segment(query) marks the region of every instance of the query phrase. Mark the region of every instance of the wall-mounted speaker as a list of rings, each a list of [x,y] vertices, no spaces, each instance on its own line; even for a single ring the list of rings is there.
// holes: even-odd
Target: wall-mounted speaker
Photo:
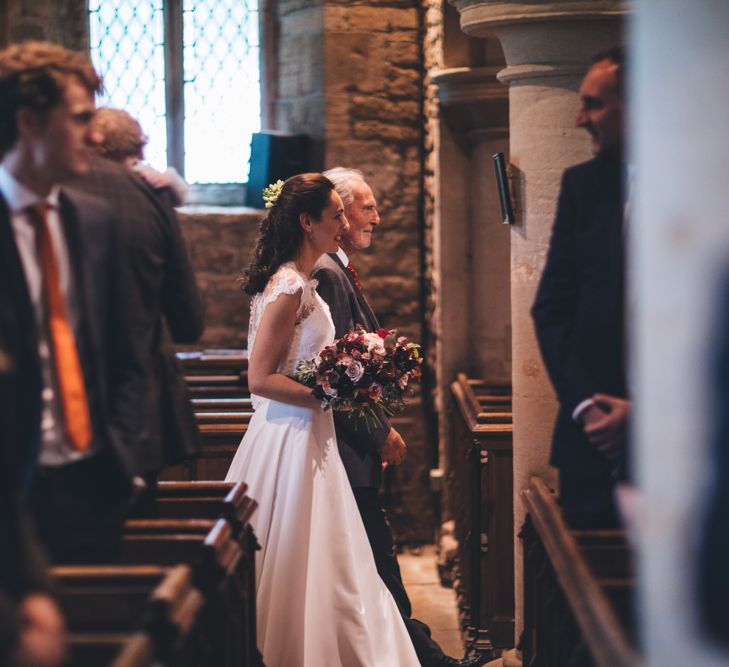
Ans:
[[[308,161],[309,139],[308,135],[294,134],[269,130],[252,134],[249,178],[246,190],[246,206],[260,209],[264,207],[262,196],[262,189],[280,179],[284,180],[293,175],[308,171]]]

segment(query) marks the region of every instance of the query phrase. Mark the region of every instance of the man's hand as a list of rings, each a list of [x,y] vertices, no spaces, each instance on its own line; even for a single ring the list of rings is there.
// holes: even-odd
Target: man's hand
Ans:
[[[152,167],[139,165],[134,170],[150,185],[156,189],[172,186],[172,180],[169,174],[165,172],[161,172],[154,169]]]
[[[383,463],[383,468],[389,465],[400,465],[405,458],[406,454],[406,446],[404,440],[394,428],[391,428],[381,449],[380,453]]]
[[[596,394],[592,397],[595,403],[584,411],[581,416],[583,429],[590,443],[594,445],[603,455],[612,460],[616,459],[624,449],[627,435],[627,424],[630,411],[630,400],[604,394]]]
[[[46,594],[36,593],[25,596],[20,605],[18,611],[21,624],[20,638],[17,657],[17,664],[21,667],[55,667],[62,664],[66,651],[66,634],[64,620],[54,600]]]

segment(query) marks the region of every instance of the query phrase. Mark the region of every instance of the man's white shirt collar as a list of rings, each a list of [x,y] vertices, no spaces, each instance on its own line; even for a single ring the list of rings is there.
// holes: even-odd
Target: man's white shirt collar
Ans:
[[[345,267],[349,264],[349,259],[347,255],[344,250],[340,247],[337,252],[336,254],[341,261]]]

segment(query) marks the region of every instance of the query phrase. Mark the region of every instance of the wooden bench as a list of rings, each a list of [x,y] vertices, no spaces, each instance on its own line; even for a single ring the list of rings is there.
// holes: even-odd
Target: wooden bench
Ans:
[[[632,555],[621,531],[569,531],[555,498],[541,478],[533,477],[523,495],[528,513],[522,533],[524,552],[524,629],[522,644],[524,664],[545,667],[562,667],[567,664],[582,667],[636,667],[642,663],[634,647],[633,586]]]
[[[489,657],[496,657],[501,649],[514,647],[513,507],[511,390],[509,386],[492,384],[469,378],[462,372],[451,385],[452,400],[449,407],[449,437],[447,443],[451,474],[448,481],[449,502],[454,520],[458,551],[452,577],[457,596],[461,629],[467,647]]]
[[[245,553],[226,519],[134,519],[126,522],[119,560],[126,564],[154,564],[163,566],[181,562],[192,566],[195,584],[203,593],[210,607],[204,616],[204,627],[216,654],[212,664],[224,666],[257,665],[259,658],[256,646],[254,545],[248,545],[249,551]]]
[[[177,357],[183,368],[202,442],[202,451],[200,457],[167,468],[160,473],[159,480],[169,481],[223,480],[253,414],[251,400],[247,385],[247,352],[238,350],[206,350],[199,352],[178,353]]]
[[[116,664],[127,649],[129,643],[145,647],[144,653],[134,651],[138,659],[145,657],[145,661],[119,664],[136,665],[170,664],[181,665],[204,664],[213,655],[206,651],[199,628],[204,601],[202,594],[194,586],[190,567],[180,566],[171,569],[149,565],[139,566],[59,566],[51,570],[69,630],[70,666],[80,667]]]
[[[247,376],[248,358],[247,351],[235,350],[204,350],[200,352],[177,353],[177,358],[181,363],[192,398],[244,398],[249,396],[247,385]]]

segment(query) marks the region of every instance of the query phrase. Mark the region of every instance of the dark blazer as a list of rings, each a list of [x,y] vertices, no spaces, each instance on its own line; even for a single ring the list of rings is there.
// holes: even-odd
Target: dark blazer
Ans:
[[[360,290],[356,287],[353,278],[336,254],[323,255],[316,265],[312,276],[318,281],[317,291],[329,306],[335,329],[335,335],[339,337],[353,330],[358,323],[367,331],[375,331],[379,326],[378,321]],[[383,417],[384,425],[369,433],[363,419],[350,417],[334,412],[334,419],[340,454],[352,486],[356,488],[367,487],[378,488],[380,484],[382,463],[379,452],[390,429],[389,421]]]
[[[551,463],[560,469],[600,474],[613,466],[586,439],[582,430],[572,419],[572,413],[580,402],[598,392],[626,398],[627,392],[624,365],[624,257],[623,226],[624,206],[621,164],[604,158],[599,157],[565,171],[547,260],[532,310],[538,340],[546,368],[556,391],[560,405],[552,442]]]
[[[201,444],[183,373],[176,359],[174,343],[194,343],[201,337],[204,327],[203,308],[176,214],[140,176],[123,166],[103,158],[93,158],[90,173],[72,182],[74,187],[104,199],[110,203],[120,222],[121,230],[134,280],[127,288],[132,301],[132,327],[142,356],[145,373],[144,430],[138,442],[137,460],[141,465],[138,474],[156,471],[200,452]]]
[[[100,200],[84,195],[62,191],[59,200],[59,210],[78,296],[80,334],[77,343],[86,386],[92,423],[94,446],[112,452],[127,477],[136,469],[133,444],[138,435],[143,398],[143,374],[131,324],[128,295],[130,276],[123,254],[119,253],[117,225],[108,207]],[[7,405],[3,402],[6,427],[14,433],[21,450],[12,454],[15,478],[29,482],[37,463],[40,434],[39,427],[41,378],[36,325],[31,302],[6,203],[0,195],[0,340],[5,353],[13,362],[11,377],[15,389]]]
[[[705,494],[705,506],[701,536],[701,546],[695,572],[697,586],[699,609],[704,631],[713,639],[721,643],[725,650],[729,649],[729,616],[726,612],[726,602],[729,596],[729,533],[727,526],[729,519],[729,274],[722,285],[723,291],[717,305],[717,328],[715,354],[712,365],[710,381],[712,444],[710,467],[712,479]]]
[[[50,591],[50,583],[46,574],[46,563],[38,543],[34,536],[29,515],[21,497],[20,480],[12,474],[17,470],[16,454],[21,448],[17,439],[17,422],[11,411],[15,405],[14,362],[2,342],[0,333],[0,462],[0,664],[8,664],[18,638],[19,626],[16,610],[19,602],[30,593]]]

